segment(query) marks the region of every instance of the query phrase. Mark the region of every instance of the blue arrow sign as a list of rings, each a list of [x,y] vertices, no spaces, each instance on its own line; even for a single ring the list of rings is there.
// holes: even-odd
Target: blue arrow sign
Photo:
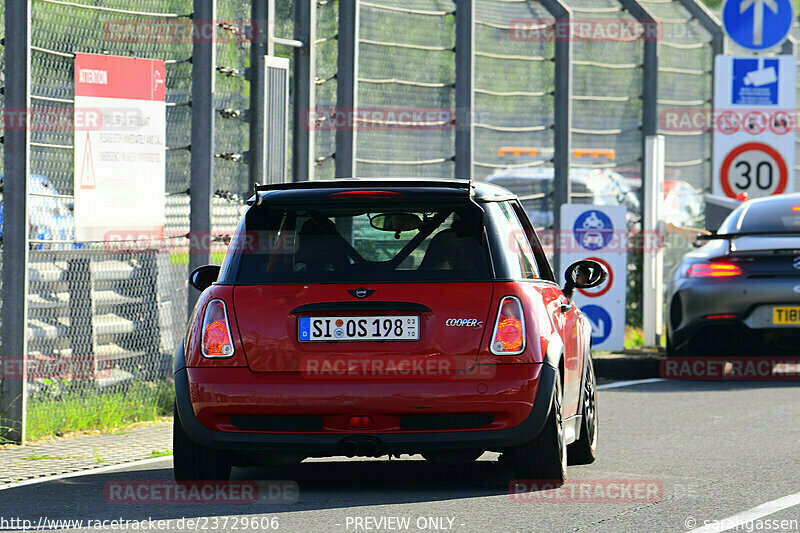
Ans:
[[[581,306],[581,310],[590,321],[592,328],[591,336],[593,345],[596,346],[602,343],[610,336],[612,329],[612,319],[610,315],[604,308],[597,305],[587,305]]]
[[[769,49],[781,44],[789,34],[794,17],[792,0],[726,0],[722,10],[723,26],[729,37],[741,47],[757,51]]]

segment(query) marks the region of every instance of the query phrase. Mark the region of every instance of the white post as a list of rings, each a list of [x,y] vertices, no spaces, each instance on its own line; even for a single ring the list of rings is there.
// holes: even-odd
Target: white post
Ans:
[[[663,231],[662,210],[664,194],[665,140],[663,135],[647,136],[645,146],[645,174],[643,178],[647,186],[643,187],[647,198],[643,198],[643,239],[642,243],[643,263],[642,297],[643,311],[643,334],[644,346],[659,347],[663,328],[664,295],[663,288]]]

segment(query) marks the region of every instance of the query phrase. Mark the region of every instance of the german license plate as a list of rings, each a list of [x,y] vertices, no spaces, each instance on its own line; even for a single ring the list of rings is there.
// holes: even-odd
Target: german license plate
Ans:
[[[790,307],[791,306],[781,307],[777,306],[773,308],[773,323],[777,325],[800,325],[800,307],[796,306]]]
[[[300,317],[298,325],[298,340],[302,342],[359,341],[414,341],[419,340],[419,317],[408,315],[384,316]]]

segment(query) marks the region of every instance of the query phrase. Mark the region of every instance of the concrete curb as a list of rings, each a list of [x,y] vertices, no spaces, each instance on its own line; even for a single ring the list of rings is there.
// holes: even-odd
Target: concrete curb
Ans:
[[[631,351],[616,353],[593,353],[593,359],[595,374],[599,378],[618,380],[629,380],[661,377],[660,372],[660,360],[666,355],[662,352],[648,351]]]
[[[161,423],[119,430],[113,432],[61,438],[32,443],[24,446],[11,446],[0,449],[0,486],[22,482],[31,479],[69,474],[75,472],[89,472],[95,469],[152,458],[154,452],[166,452],[172,450],[172,423]]]

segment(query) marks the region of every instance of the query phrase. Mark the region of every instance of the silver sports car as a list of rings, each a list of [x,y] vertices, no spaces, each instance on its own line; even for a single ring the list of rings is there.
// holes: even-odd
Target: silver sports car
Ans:
[[[788,194],[744,202],[728,216],[715,234],[700,238],[709,240],[703,246],[685,255],[670,277],[667,292],[667,350],[672,355],[709,355],[738,353],[755,354],[782,354],[799,351],[800,343],[800,194]]]

